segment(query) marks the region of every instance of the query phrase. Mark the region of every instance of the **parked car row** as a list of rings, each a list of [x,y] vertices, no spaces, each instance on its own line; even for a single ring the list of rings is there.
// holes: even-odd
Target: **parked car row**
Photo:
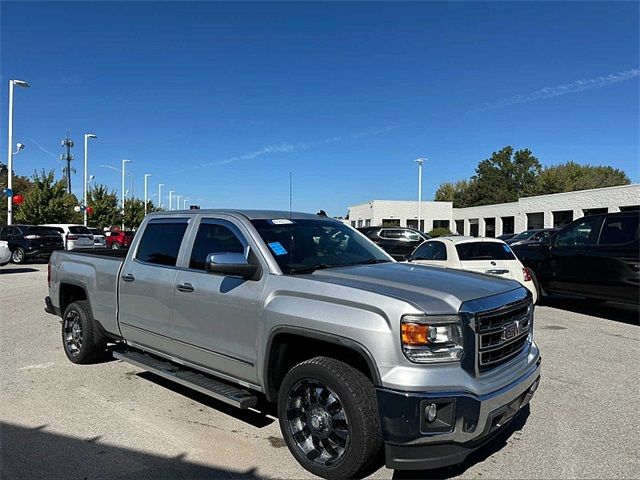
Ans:
[[[99,248],[110,248],[114,249],[127,248],[131,243],[134,232],[117,230],[102,232],[98,229],[72,224],[47,224],[43,225],[13,225],[0,227],[0,267],[10,261],[19,264],[34,259],[48,259],[54,251],[59,250],[79,251],[86,250],[93,250]]]
[[[636,212],[620,212],[583,217],[562,228],[530,229],[517,234],[508,234],[495,238],[483,238],[454,235],[432,239],[415,229],[395,227],[368,227],[357,229],[397,260],[420,264],[480,272],[517,280],[532,292],[534,299],[555,294],[578,296],[598,301],[611,301],[640,304],[640,215]]]

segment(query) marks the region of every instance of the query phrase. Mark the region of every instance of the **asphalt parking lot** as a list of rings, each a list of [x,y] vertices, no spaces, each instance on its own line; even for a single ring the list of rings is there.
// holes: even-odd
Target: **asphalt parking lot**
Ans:
[[[43,299],[46,294],[46,263],[0,267],[0,329],[2,366],[0,373],[0,475],[2,479],[170,479],[239,478],[309,478],[309,474],[295,463],[282,441],[277,421],[270,411],[239,411],[184,388],[173,385],[118,360],[83,367],[68,362],[61,347],[59,319],[43,312]],[[495,443],[480,450],[459,467],[425,472],[394,472],[383,467],[372,474],[373,478],[639,478],[640,460],[638,455],[640,379],[640,335],[637,309],[557,299],[548,306],[538,307],[534,334],[543,354],[543,378],[528,415],[514,421]]]

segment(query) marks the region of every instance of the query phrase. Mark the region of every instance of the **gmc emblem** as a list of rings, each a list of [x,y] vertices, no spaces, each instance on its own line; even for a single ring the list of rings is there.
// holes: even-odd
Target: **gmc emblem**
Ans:
[[[504,340],[508,340],[518,335],[520,329],[519,326],[519,321],[516,321],[504,327],[502,334],[502,336]]]

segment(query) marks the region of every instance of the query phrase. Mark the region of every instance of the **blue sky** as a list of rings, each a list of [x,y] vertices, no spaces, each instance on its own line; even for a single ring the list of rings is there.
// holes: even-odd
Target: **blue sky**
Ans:
[[[638,2],[591,2],[311,3],[30,2],[1,4],[1,152],[6,152],[7,80],[12,77],[27,80],[33,88],[15,91],[14,140],[28,145],[16,158],[15,172],[26,175],[43,168],[61,172],[60,141],[68,130],[76,143],[74,190],[80,191],[82,167],[82,135],[90,131],[100,137],[90,143],[90,171],[98,181],[119,190],[120,173],[103,165],[119,168],[122,157],[131,159],[135,194],[142,197],[143,173],[152,173],[150,192],[157,192],[157,182],[205,207],[288,208],[288,177],[293,172],[293,209],[344,215],[348,205],[374,199],[414,199],[417,193],[416,157],[429,157],[424,170],[424,199],[431,198],[440,182],[470,177],[477,163],[505,145],[531,149],[545,165],[568,161],[610,165],[626,170],[634,182],[639,182]]]

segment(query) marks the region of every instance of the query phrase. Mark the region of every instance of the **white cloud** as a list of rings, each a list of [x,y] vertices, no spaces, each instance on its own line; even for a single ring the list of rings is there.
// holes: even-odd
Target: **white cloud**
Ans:
[[[46,149],[39,143],[34,139],[30,137],[29,141],[35,145],[39,150],[47,154],[55,159],[59,159],[58,155],[57,155],[50,151]]]
[[[632,69],[625,71],[589,79],[578,80],[570,83],[545,88],[526,94],[522,94],[496,101],[496,102],[486,102],[481,110],[495,109],[517,104],[552,98],[567,94],[572,94],[595,88],[600,88],[636,78],[640,75],[640,69]]]

